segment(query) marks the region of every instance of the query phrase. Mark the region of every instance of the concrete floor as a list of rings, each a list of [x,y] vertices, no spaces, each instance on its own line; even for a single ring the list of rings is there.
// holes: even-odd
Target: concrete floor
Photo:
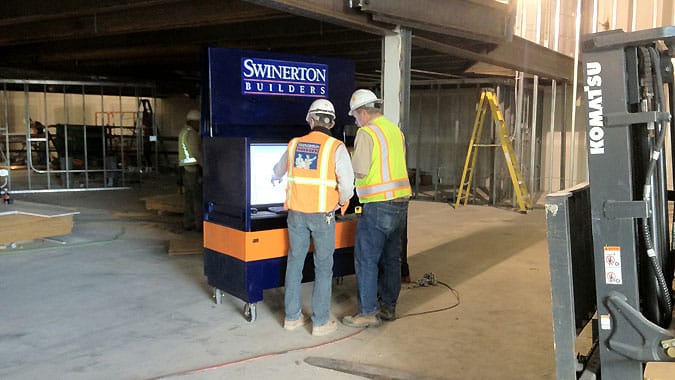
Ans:
[[[525,215],[493,207],[468,206],[455,210],[447,204],[417,201],[411,203],[409,222],[411,276],[416,280],[429,271],[458,292],[460,305],[444,311],[425,313],[455,305],[458,300],[445,286],[402,289],[398,311],[399,319],[379,327],[362,330],[341,326],[335,334],[320,338],[311,336],[309,327],[294,332],[283,331],[283,288],[265,291],[255,323],[246,322],[242,315],[243,301],[228,295],[217,306],[204,276],[201,255],[168,256],[167,240],[182,233],[176,216],[158,216],[144,210],[140,197],[151,193],[175,191],[175,182],[159,190],[156,184],[147,183],[130,190],[84,193],[17,195],[17,199],[76,207],[80,211],[71,235],[59,237],[65,244],[48,241],[21,242],[16,249],[0,248],[0,379],[143,379],[166,378],[197,379],[357,379],[362,377],[305,364],[306,357],[333,358],[361,364],[373,365],[414,374],[411,378],[464,379],[554,379],[554,363],[548,261],[544,210],[538,208]],[[332,312],[338,318],[356,311],[354,275],[334,287]],[[311,283],[304,285],[304,311],[310,312]]]

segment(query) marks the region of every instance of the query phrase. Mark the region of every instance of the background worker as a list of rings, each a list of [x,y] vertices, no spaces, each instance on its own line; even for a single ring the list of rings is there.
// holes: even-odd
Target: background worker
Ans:
[[[184,201],[183,226],[186,231],[194,230],[201,231],[203,222],[202,187],[202,154],[200,130],[200,124],[201,118],[200,111],[196,110],[190,110],[186,116],[186,123],[179,133],[178,140],[178,153],[183,187]]]
[[[343,324],[352,327],[380,326],[382,320],[394,320],[396,307],[401,285],[401,235],[407,219],[408,202],[412,193],[408,177],[405,156],[405,143],[403,134],[397,126],[383,116],[381,109],[382,102],[371,90],[359,89],[354,92],[351,98],[349,114],[354,117],[359,128],[356,135],[354,151],[352,158],[356,181],[356,190],[362,205],[362,212],[357,226],[355,248],[355,267],[358,291],[358,314],[343,317]]]
[[[284,329],[294,330],[304,325],[307,321],[301,310],[301,287],[302,273],[311,238],[314,244],[313,256],[315,277],[312,298],[312,335],[320,336],[329,334],[337,330],[337,323],[330,319],[330,312],[333,266],[333,255],[335,247],[335,210],[342,208],[343,213],[354,190],[354,177],[348,151],[342,142],[332,137],[330,129],[334,126],[335,112],[333,104],[325,99],[318,99],[311,104],[305,119],[311,128],[310,134],[290,140],[286,151],[274,168],[273,183],[278,181],[288,172],[286,206],[288,210],[287,220],[290,246],[288,256],[285,280],[285,314]]]
[[[48,129],[40,122],[32,119],[29,119],[30,125],[30,130],[31,138],[45,138],[45,141],[49,142]],[[47,144],[41,141],[35,145],[35,151],[37,154],[37,165],[41,166],[46,165],[48,160],[47,151]]]

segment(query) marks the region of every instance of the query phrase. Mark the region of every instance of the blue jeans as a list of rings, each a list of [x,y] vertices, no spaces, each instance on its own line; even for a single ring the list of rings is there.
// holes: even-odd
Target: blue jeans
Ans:
[[[333,267],[333,255],[335,247],[335,224],[334,213],[330,213],[328,221],[326,213],[305,213],[289,210],[287,221],[289,234],[290,248],[288,256],[285,280],[285,320],[297,320],[301,314],[301,289],[302,273],[306,256],[310,246],[310,236],[314,244],[313,260],[315,277],[312,298],[312,321],[314,326],[320,326],[328,322],[330,313]]]
[[[401,236],[402,230],[407,220],[408,202],[388,201],[364,203],[363,210],[357,225],[355,249],[355,267],[357,282],[359,307],[358,313],[364,315],[374,315],[380,310],[380,306],[395,310],[401,286]]]

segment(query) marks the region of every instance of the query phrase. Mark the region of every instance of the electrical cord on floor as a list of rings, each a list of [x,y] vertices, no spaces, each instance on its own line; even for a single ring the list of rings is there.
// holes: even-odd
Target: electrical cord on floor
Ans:
[[[441,281],[437,280],[435,274],[431,272],[426,272],[423,277],[405,288],[408,289],[413,289],[423,287],[436,286],[439,284],[445,287],[455,296],[456,302],[448,306],[442,308],[426,311],[414,313],[405,314],[396,318],[401,319],[409,317],[423,315],[440,312],[452,309],[460,305],[460,297],[458,291],[447,284]]]
[[[262,359],[286,354],[295,352],[299,352],[319,348],[341,342],[352,338],[363,332],[366,328],[363,328],[349,335],[335,340],[315,345],[297,348],[262,354],[255,356],[211,366],[207,367],[179,372],[149,379],[150,380],[154,380],[167,379],[182,376],[192,375],[202,373],[213,370],[220,369],[232,366],[250,362]]]
[[[262,359],[286,354],[290,353],[316,349],[351,339],[367,329],[363,328],[351,334],[335,340],[315,345],[273,352],[215,365],[161,376],[149,379],[150,380],[168,379],[177,377],[197,374],[250,362]],[[442,281],[438,281],[433,273],[428,272],[419,280],[405,288],[412,289],[422,287],[436,286],[439,284],[449,289],[456,299],[455,303],[446,307],[422,312],[406,314],[396,318],[401,319],[414,316],[423,315],[444,311],[457,307],[460,303],[460,299],[458,291]]]

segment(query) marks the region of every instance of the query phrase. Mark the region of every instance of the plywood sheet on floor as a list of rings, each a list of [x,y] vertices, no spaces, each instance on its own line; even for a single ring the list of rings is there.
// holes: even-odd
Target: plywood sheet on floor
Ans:
[[[4,204],[0,207],[0,222],[3,227],[0,231],[0,243],[4,244],[14,242],[31,240],[53,236],[66,235],[71,233],[73,226],[73,215],[78,214],[77,210],[56,206],[20,201],[16,201],[10,205]]]
[[[194,233],[192,234],[188,234],[169,240],[168,255],[174,255],[201,254],[203,253],[203,239],[201,233]]]
[[[148,210],[154,210],[160,213],[183,213],[184,207],[184,200],[182,194],[174,193],[176,194],[171,194],[159,195],[150,197],[142,198],[143,201],[145,201],[145,208]]]

